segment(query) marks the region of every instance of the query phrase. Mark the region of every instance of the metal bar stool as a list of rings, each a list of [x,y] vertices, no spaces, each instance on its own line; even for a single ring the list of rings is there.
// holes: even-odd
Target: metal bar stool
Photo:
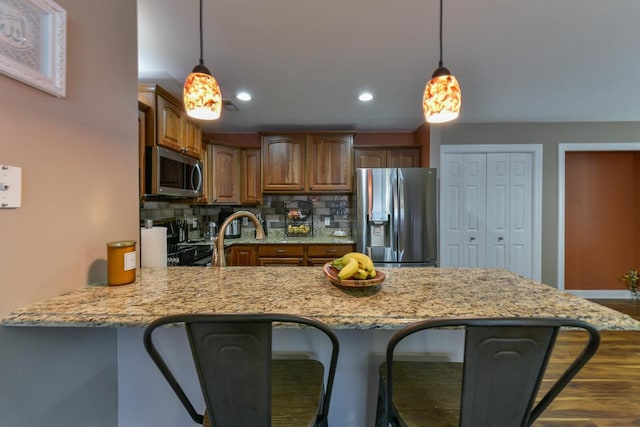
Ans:
[[[396,426],[409,427],[423,426],[438,427],[523,427],[531,425],[596,352],[600,341],[599,333],[594,327],[582,321],[570,319],[522,318],[429,320],[414,323],[400,330],[392,336],[387,346],[386,361],[380,366],[379,390],[376,427]],[[394,360],[394,350],[402,340],[415,333],[434,328],[463,328],[465,332],[464,362],[418,361],[406,361]],[[536,403],[536,399],[558,332],[563,327],[581,329],[589,333],[583,349]]]
[[[271,427],[328,426],[327,420],[339,349],[338,339],[330,328],[317,320],[299,316],[280,314],[186,314],[166,316],[155,320],[145,330],[143,339],[145,348],[195,423],[218,427]],[[188,337],[206,407],[205,415],[198,413],[155,346],[152,338],[154,330],[162,326],[183,324]],[[285,324],[294,324],[319,330],[329,339],[331,355],[326,381],[323,363],[313,359],[272,359],[272,331],[274,323]]]

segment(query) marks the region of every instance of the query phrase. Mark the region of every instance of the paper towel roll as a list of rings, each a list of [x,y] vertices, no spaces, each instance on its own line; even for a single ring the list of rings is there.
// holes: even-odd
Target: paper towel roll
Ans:
[[[167,267],[167,227],[153,227],[151,228],[141,228],[141,243],[140,247],[141,255],[141,267]]]

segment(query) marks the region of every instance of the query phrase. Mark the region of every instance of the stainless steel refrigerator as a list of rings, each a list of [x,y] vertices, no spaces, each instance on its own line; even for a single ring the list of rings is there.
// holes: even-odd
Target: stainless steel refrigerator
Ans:
[[[435,168],[358,168],[356,172],[356,202],[357,218],[355,228],[356,244],[357,250],[370,256],[376,265],[385,266],[437,266],[437,176]]]

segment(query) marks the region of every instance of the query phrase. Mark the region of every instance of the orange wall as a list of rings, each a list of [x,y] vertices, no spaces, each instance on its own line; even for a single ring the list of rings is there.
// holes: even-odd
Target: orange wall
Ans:
[[[240,147],[251,147],[253,148],[262,146],[260,136],[256,133],[217,133],[213,134],[203,134],[203,141],[209,143],[220,143],[232,145]]]
[[[428,123],[424,123],[413,133],[414,139],[414,144],[422,146],[421,155],[421,165],[424,167],[430,167],[430,133],[431,129]]]
[[[640,269],[640,152],[568,152],[566,156],[565,171],[566,187],[565,214],[565,288],[577,290],[613,290],[626,289],[625,284],[617,279],[621,275],[630,269]]]

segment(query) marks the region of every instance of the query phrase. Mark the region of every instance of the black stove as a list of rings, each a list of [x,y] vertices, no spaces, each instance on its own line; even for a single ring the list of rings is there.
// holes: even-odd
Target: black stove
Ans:
[[[210,265],[213,253],[213,241],[210,245],[197,242],[190,242],[189,241],[182,243],[168,244],[167,251],[167,266],[205,266]]]

